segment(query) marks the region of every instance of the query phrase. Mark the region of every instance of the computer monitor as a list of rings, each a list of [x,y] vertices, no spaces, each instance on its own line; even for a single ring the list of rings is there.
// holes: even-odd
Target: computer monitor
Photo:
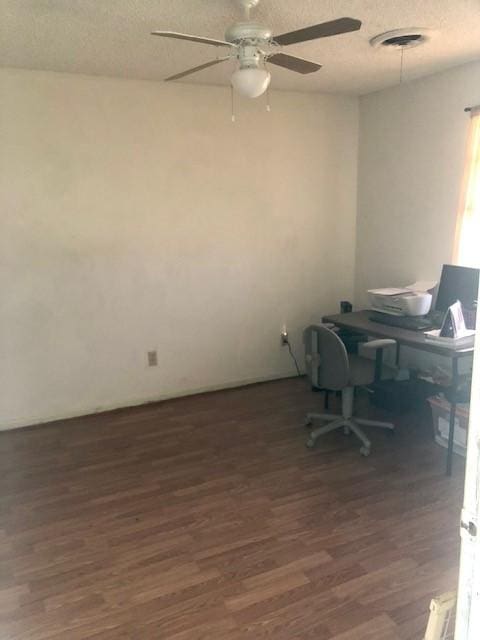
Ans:
[[[445,312],[451,304],[459,300],[466,309],[472,309],[476,308],[477,304],[479,285],[479,277],[480,269],[451,265],[443,265],[439,288],[435,306],[435,310]]]

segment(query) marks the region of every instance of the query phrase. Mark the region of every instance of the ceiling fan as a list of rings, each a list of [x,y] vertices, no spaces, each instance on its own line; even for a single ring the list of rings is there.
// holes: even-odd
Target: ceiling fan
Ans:
[[[231,83],[238,92],[248,97],[254,98],[264,94],[270,83],[271,75],[265,67],[267,62],[301,74],[308,74],[319,70],[321,65],[302,58],[284,53],[280,48],[288,45],[360,30],[361,21],[348,17],[344,17],[275,36],[269,28],[250,21],[250,10],[258,5],[259,0],[237,0],[244,11],[244,21],[233,24],[227,29],[224,40],[220,40],[169,31],[153,31],[152,35],[201,43],[226,48],[226,55],[166,78],[166,81],[176,80],[197,72],[230,59],[237,59],[238,67],[231,76]]]

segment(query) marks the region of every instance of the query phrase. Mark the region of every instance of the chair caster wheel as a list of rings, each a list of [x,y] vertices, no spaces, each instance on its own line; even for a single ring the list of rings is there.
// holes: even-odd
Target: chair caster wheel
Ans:
[[[308,427],[312,425],[313,423],[313,422],[310,418],[306,418],[303,423],[304,428],[305,427]]]
[[[364,446],[363,445],[360,449],[360,454],[365,457],[369,456],[371,451],[370,448],[368,448]]]
[[[311,438],[307,440],[305,444],[306,448],[311,449],[314,447],[315,443],[315,441]]]

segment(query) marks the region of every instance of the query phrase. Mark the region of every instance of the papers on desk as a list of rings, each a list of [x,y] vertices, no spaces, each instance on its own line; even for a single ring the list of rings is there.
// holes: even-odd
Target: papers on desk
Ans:
[[[463,334],[456,337],[444,337],[440,335],[441,330],[432,330],[424,333],[426,341],[440,345],[447,346],[453,348],[470,347],[474,345],[475,335],[475,330],[467,330],[467,328]]]
[[[425,337],[427,341],[433,342],[454,348],[461,347],[468,347],[473,346],[475,337],[475,331],[467,329],[465,324],[461,302],[457,301],[448,308],[442,326],[439,330],[433,330],[425,333]]]

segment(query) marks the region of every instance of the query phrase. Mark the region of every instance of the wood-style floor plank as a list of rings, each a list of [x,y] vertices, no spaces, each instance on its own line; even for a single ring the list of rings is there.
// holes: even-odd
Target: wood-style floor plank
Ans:
[[[321,439],[313,452],[304,448],[303,414],[321,404],[322,396],[311,393],[304,380],[291,379],[84,417],[0,434],[0,639],[5,640],[390,640],[419,640],[426,626],[430,597],[456,587],[459,545],[458,521],[463,487],[463,462],[456,458],[453,478],[444,476],[444,451],[434,444],[427,414],[407,415],[398,420],[394,438],[381,431],[370,431],[373,447],[370,458],[361,458],[357,441],[338,432]],[[374,413],[361,398],[358,412]]]

